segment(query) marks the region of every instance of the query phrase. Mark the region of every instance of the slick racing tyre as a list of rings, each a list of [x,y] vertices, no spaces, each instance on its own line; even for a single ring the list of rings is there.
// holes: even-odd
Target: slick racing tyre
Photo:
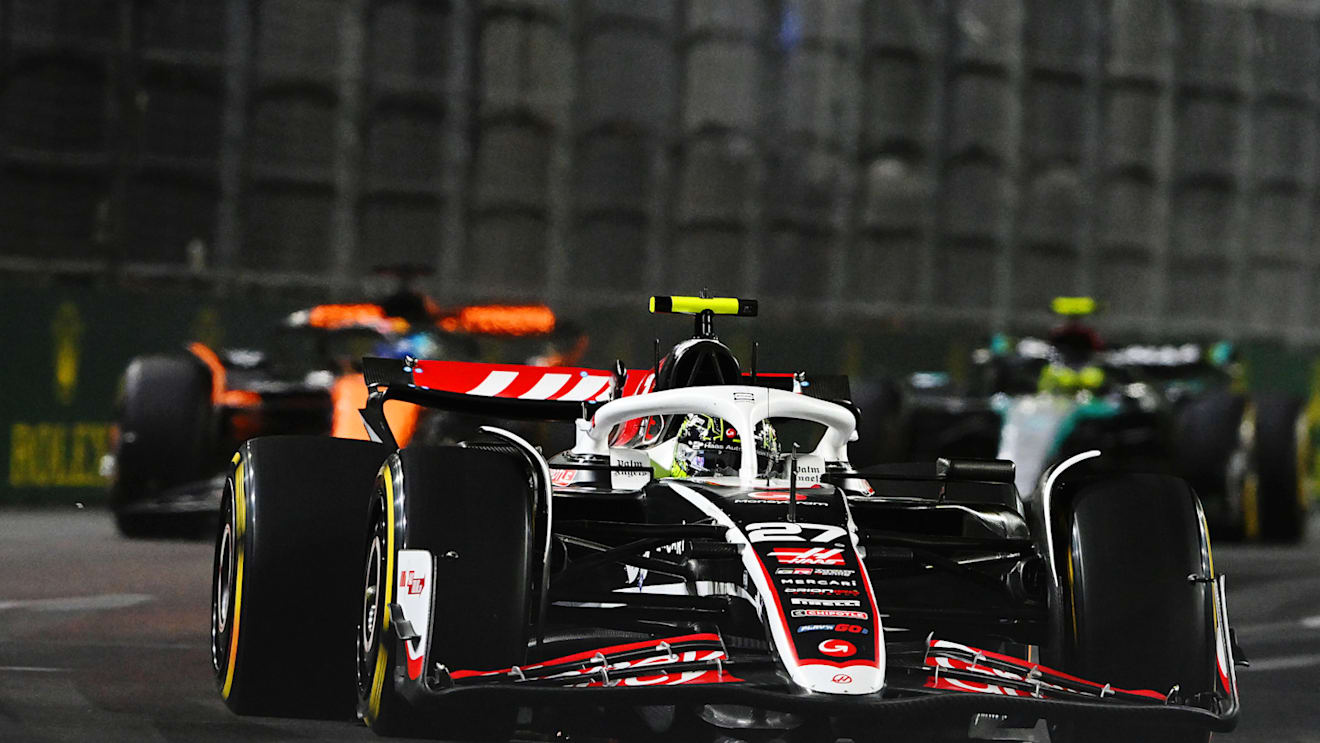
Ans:
[[[1307,498],[1305,485],[1310,455],[1310,440],[1308,428],[1300,419],[1303,401],[1283,395],[1262,395],[1255,400],[1255,505],[1259,520],[1259,536],[1266,541],[1293,542],[1300,540],[1305,533]]]
[[[134,502],[151,496],[165,489],[200,479],[210,474],[215,451],[211,372],[192,356],[145,356],[133,359],[125,372],[119,415],[116,457],[117,473],[111,489],[112,507],[119,532],[129,537],[194,536],[199,520],[196,514],[143,513],[133,510]]]
[[[1063,580],[1062,645],[1054,660],[1066,671],[1087,680],[1129,690],[1147,689],[1166,693],[1176,685],[1183,700],[1214,689],[1217,682],[1213,584],[1201,580],[1213,576],[1208,542],[1197,498],[1184,481],[1161,475],[1130,474],[1080,482],[1063,510],[1061,571]],[[1106,740],[1199,742],[1208,740],[1209,732],[1185,729],[1125,729],[1064,726],[1058,739],[1074,743]]]
[[[530,584],[534,572],[533,519],[534,494],[526,461],[516,454],[457,447],[413,446],[392,455],[382,467],[372,497],[366,546],[361,550],[357,660],[359,713],[373,730],[384,735],[432,736],[447,740],[507,740],[515,728],[517,706],[484,704],[477,708],[454,706],[427,715],[409,706],[401,684],[420,686],[426,675],[415,677],[407,670],[406,650],[396,633],[399,619],[386,609],[399,601],[398,555],[401,549],[429,551],[433,558],[432,605],[424,668],[415,669],[420,674],[434,673],[440,664],[447,670],[495,670],[523,664],[530,632],[531,597]],[[426,621],[420,616],[407,617],[413,627]]]
[[[1243,504],[1240,495],[1249,465],[1249,447],[1241,432],[1246,406],[1246,398],[1227,389],[1214,389],[1206,392],[1188,401],[1175,412],[1172,441],[1174,471],[1190,483],[1204,504],[1217,540],[1240,539],[1245,536]]]
[[[224,491],[213,566],[212,607],[212,666],[223,702],[236,714],[352,719],[354,712],[354,656],[351,644],[358,609],[361,531],[377,470],[388,452],[383,446],[367,442],[310,436],[278,436],[248,440],[236,454]]]

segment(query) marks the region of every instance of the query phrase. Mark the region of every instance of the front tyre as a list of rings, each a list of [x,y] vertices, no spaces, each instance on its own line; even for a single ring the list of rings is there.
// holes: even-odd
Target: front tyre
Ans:
[[[360,531],[367,507],[374,475],[385,455],[384,447],[366,442],[307,436],[253,438],[236,453],[224,490],[214,559],[211,604],[212,667],[222,700],[236,714],[323,718],[351,718],[354,711],[354,656],[348,641],[356,624]]]
[[[1188,700],[1217,688],[1214,594],[1209,543],[1197,498],[1183,480],[1161,475],[1129,474],[1079,483],[1064,509],[1060,534],[1064,537],[1061,571],[1064,583],[1063,625],[1055,635],[1063,639],[1054,659],[1063,670],[1092,681],[1130,690],[1145,689],[1166,693],[1178,686],[1178,697]],[[1060,738],[1073,743],[1107,740],[1205,743],[1210,733],[1198,730],[1106,728],[1102,733],[1082,726],[1062,729]]]
[[[391,456],[381,468],[372,497],[367,537],[363,547],[357,630],[357,688],[359,713],[373,730],[384,735],[432,735],[448,740],[507,740],[514,731],[518,710],[514,705],[485,705],[478,709],[453,707],[426,714],[408,704],[408,688],[423,694],[427,677],[436,675],[440,665],[450,672],[465,670],[496,670],[523,664],[526,655],[532,605],[530,587],[534,572],[532,472],[517,454],[456,447],[412,446]],[[432,557],[431,616],[406,616],[411,626],[429,628],[425,649],[407,644],[397,636],[398,618],[387,608],[398,603],[400,550],[426,550]],[[425,651],[421,668],[410,668],[405,654]]]

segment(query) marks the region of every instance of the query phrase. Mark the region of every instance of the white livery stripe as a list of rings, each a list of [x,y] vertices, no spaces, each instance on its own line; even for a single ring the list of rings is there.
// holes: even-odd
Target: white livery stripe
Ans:
[[[518,376],[518,372],[506,371],[492,371],[482,382],[468,392],[467,394],[486,396],[493,396],[497,395],[509,386]]]
[[[584,401],[594,397],[604,390],[610,381],[608,377],[586,376],[581,379],[574,387],[557,399],[568,401]]]
[[[520,399],[534,399],[541,400],[550,399],[552,394],[559,391],[571,377],[571,375],[562,373],[547,373],[530,389],[519,396]]]

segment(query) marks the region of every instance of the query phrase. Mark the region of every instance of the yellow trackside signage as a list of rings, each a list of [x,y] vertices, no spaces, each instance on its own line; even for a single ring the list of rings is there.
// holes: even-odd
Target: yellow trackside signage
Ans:
[[[74,401],[77,389],[80,354],[80,343],[84,328],[77,305],[72,302],[65,302],[57,308],[51,324],[53,347],[54,391],[56,400],[62,405],[69,405]]]
[[[111,424],[96,422],[76,422],[72,423],[13,423],[10,429],[10,444],[8,484],[12,487],[103,487],[107,481],[100,473],[100,461],[110,450]]]
[[[650,312],[657,313],[697,314],[708,310],[714,314],[754,316],[757,314],[757,302],[753,300],[744,300],[730,297],[708,298],[684,296],[656,296],[650,298]]]

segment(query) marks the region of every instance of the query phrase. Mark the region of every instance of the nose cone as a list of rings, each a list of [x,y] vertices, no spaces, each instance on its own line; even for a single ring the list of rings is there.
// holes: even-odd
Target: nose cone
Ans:
[[[884,685],[884,665],[883,644],[881,644],[881,656],[874,661],[857,661],[851,664],[829,665],[811,663],[800,666],[794,675],[794,680],[804,688],[814,692],[847,695],[857,695],[872,694],[881,691]]]

